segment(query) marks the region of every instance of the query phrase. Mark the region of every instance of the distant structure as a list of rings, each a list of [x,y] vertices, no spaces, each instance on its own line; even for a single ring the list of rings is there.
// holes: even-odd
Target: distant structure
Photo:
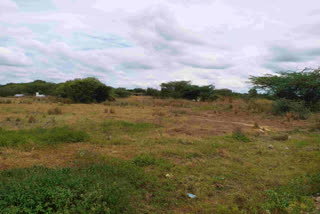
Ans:
[[[38,92],[36,92],[36,97],[45,97],[45,95],[43,95]]]
[[[24,94],[16,94],[13,96],[18,97],[24,97]]]

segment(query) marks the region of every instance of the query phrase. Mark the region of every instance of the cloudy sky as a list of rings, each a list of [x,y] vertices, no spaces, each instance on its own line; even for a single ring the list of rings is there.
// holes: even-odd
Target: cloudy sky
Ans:
[[[162,82],[177,80],[189,80],[198,85],[214,84],[218,88],[228,88],[241,92],[246,92],[248,88],[247,78],[251,75],[259,75],[284,70],[298,70],[307,67],[317,68],[320,64],[320,0],[259,0],[118,0],[114,1],[98,0],[0,0],[0,84],[11,82],[24,82],[39,79],[56,82],[91,76],[97,77],[103,82],[114,87],[156,87]]]

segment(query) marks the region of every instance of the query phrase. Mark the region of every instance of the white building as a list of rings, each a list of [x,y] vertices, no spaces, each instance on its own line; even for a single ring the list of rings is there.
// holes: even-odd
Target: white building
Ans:
[[[38,92],[36,92],[36,97],[45,97],[45,95],[43,95]]]

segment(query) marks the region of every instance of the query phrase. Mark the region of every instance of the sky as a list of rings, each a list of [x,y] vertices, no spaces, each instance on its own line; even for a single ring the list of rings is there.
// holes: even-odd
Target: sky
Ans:
[[[250,75],[257,76],[287,70],[301,70],[305,68],[318,68],[320,64],[320,0],[314,0],[196,0],[119,0],[115,1],[93,0],[0,0],[0,84],[12,82],[28,82],[39,79],[54,82],[61,82],[77,78],[96,77],[105,84],[115,87],[137,88],[158,87],[163,82],[185,80],[191,80],[193,84],[202,85],[214,84],[216,88],[228,88],[238,92],[245,92],[251,87],[247,80]]]

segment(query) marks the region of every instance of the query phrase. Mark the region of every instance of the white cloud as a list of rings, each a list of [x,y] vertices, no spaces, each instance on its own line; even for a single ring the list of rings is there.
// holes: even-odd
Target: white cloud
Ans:
[[[9,0],[0,0],[0,60],[1,84],[11,80],[22,81],[39,78],[55,81],[62,81],[77,77],[95,76],[113,86],[136,87],[157,87],[161,82],[177,80],[191,80],[196,84],[214,84],[219,88],[229,88],[239,91],[244,91],[248,88],[247,77],[251,75],[259,75],[284,69],[299,69],[308,66],[316,67],[320,60],[320,41],[318,37],[319,21],[318,11],[320,7],[318,0],[311,0],[307,3],[296,0],[283,0],[272,4],[267,1],[239,0],[144,0],[130,1],[126,0],[110,1],[99,0],[95,1],[83,0],[52,0],[46,12],[42,12],[47,1],[40,3],[33,1],[34,7],[31,11]],[[16,73],[16,79],[11,77]]]

